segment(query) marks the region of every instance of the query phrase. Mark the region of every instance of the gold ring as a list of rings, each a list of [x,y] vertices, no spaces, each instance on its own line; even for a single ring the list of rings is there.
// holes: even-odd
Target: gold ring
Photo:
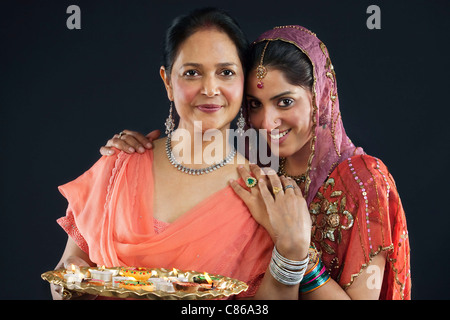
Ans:
[[[247,187],[252,188],[257,185],[257,180],[253,177],[249,177],[245,179],[245,183]]]
[[[273,187],[273,191],[274,195],[275,195],[284,189],[281,188],[279,187]]]

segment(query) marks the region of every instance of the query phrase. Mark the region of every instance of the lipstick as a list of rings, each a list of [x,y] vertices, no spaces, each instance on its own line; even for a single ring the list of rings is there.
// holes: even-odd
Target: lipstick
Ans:
[[[222,107],[221,105],[209,104],[204,104],[202,105],[198,105],[197,107],[200,111],[208,113],[212,113],[220,110]]]

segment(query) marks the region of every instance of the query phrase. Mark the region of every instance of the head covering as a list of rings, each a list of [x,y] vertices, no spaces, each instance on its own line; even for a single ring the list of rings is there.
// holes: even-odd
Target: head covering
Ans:
[[[346,134],[342,121],[337,90],[336,76],[326,46],[317,38],[316,34],[305,28],[297,25],[289,25],[274,28],[261,34],[253,44],[265,41],[281,40],[290,43],[298,48],[308,57],[312,64],[314,81],[312,90],[313,96],[312,103],[313,133],[311,143],[311,153],[308,162],[308,167],[306,172],[305,195],[308,205],[310,204],[320,187],[338,164],[347,158],[364,153],[363,149],[355,147]]]

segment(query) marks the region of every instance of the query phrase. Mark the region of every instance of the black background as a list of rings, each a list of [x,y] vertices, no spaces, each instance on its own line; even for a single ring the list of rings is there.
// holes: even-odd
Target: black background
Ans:
[[[0,242],[1,299],[51,299],[48,284],[40,279],[40,274],[54,268],[64,250],[66,235],[54,220],[65,214],[66,202],[56,187],[75,178],[90,167],[100,156],[98,150],[112,135],[126,128],[146,133],[153,129],[162,129],[168,108],[168,101],[159,75],[161,44],[164,32],[174,17],[198,7],[217,6],[228,10],[238,21],[251,41],[264,31],[278,25],[299,24],[311,29],[327,45],[336,71],[342,116],[349,137],[368,153],[382,159],[393,174],[406,211],[411,245],[412,299],[449,299],[448,252],[449,222],[447,168],[449,163],[448,107],[449,81],[448,63],[450,2],[446,1],[266,1],[98,1],[1,1],[0,6],[1,65],[0,74]],[[66,27],[67,7],[73,3],[81,8],[81,30],[70,30]],[[381,10],[381,30],[369,30],[366,26],[367,6],[377,4]]]

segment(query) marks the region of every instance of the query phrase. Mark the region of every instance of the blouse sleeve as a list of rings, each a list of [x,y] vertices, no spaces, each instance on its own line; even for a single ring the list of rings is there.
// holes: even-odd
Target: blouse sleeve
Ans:
[[[73,215],[72,211],[69,206],[66,212],[66,216],[60,217],[57,221],[57,222],[63,229],[72,240],[77,244],[79,248],[87,254],[89,254],[89,247],[86,241],[79,231],[76,225]]]
[[[91,219],[89,213],[93,210],[102,210],[108,194],[108,188],[117,166],[118,156],[103,156],[88,170],[76,179],[58,187],[59,191],[68,200],[68,206],[66,211],[66,215],[58,219],[57,222],[64,230],[75,242],[83,251],[89,254],[89,235],[85,233],[81,227],[79,229],[80,221],[85,221]],[[119,153],[116,149],[116,154]]]
[[[382,283],[380,299],[408,299],[410,295],[410,278],[409,245],[405,214],[393,179],[386,167],[380,160],[370,156],[362,155],[347,159],[336,168],[321,188],[310,206],[313,222],[313,240],[322,253],[322,259],[334,279],[346,290],[360,274],[368,267],[375,256],[382,252],[386,252],[386,265]],[[371,273],[377,270],[366,270]]]

